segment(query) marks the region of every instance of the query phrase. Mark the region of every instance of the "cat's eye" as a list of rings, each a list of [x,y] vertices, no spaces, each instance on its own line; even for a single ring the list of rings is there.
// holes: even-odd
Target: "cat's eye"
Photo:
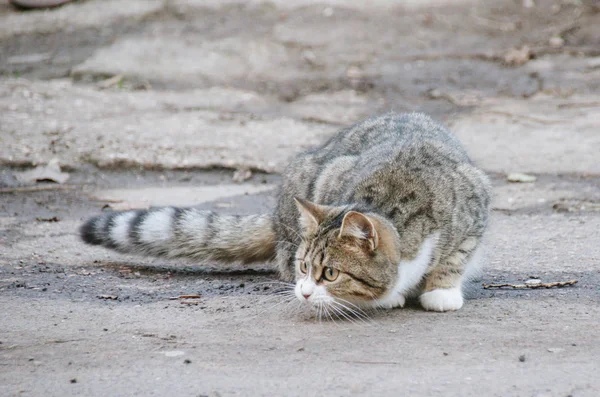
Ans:
[[[335,281],[337,278],[339,274],[339,270],[330,267],[326,267],[324,270],[323,274],[325,279],[328,281]]]
[[[306,262],[304,261],[300,261],[299,267],[301,272],[304,274],[306,274],[308,271],[308,266]]]

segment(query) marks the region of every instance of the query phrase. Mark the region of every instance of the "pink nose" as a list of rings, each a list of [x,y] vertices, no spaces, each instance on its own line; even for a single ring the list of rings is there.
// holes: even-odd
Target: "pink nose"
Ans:
[[[311,296],[310,292],[309,294],[303,294],[304,297],[307,301],[310,296]]]

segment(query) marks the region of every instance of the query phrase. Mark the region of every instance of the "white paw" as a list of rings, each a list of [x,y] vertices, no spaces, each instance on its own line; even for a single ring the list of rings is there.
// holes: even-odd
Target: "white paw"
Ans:
[[[376,301],[374,306],[378,308],[389,309],[400,307],[400,308],[404,307],[406,299],[403,295],[399,294],[393,294],[393,295]]]
[[[441,312],[459,310],[463,305],[463,300],[462,293],[460,288],[453,288],[449,289],[437,289],[424,293],[420,297],[421,306],[427,310]]]

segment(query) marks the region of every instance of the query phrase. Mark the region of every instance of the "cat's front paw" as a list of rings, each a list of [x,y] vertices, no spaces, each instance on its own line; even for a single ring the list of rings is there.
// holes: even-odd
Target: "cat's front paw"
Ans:
[[[400,308],[404,307],[406,300],[407,299],[403,296],[405,295],[398,294],[394,294],[394,295],[388,297],[377,301],[375,306],[378,308],[389,309],[400,307]]]
[[[421,304],[425,310],[442,312],[458,310],[462,307],[464,302],[460,288],[452,288],[448,289],[437,289],[424,293],[420,297]]]

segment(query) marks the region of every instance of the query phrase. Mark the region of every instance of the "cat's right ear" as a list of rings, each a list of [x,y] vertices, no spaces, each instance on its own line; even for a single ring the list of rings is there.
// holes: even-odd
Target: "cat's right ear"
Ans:
[[[379,239],[377,231],[372,221],[368,216],[356,211],[350,211],[344,216],[338,237],[349,236],[361,240],[367,241],[372,252],[378,247]]]
[[[308,233],[313,232],[317,229],[320,223],[324,220],[325,216],[325,212],[323,207],[311,202],[300,198],[294,197],[295,202],[300,214],[299,218],[302,229]]]

